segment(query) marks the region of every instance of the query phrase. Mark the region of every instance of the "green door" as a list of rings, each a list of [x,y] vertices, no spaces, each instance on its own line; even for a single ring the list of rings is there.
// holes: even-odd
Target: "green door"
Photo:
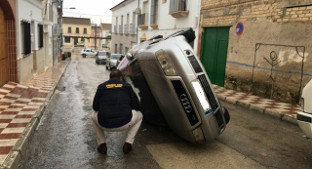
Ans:
[[[225,74],[225,70],[227,54],[228,45],[229,33],[229,27],[219,27],[215,28],[205,28],[202,39],[201,54],[201,61],[204,66],[207,73],[212,83],[220,86],[224,86]]]

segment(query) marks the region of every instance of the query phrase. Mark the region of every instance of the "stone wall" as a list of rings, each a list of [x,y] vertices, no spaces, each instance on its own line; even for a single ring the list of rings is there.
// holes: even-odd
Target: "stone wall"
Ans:
[[[312,35],[312,0],[279,0],[228,0],[224,1],[214,0],[203,0],[201,11],[201,27],[207,27],[230,26],[229,39],[227,55],[226,72],[225,87],[241,91],[248,92],[261,96],[292,103],[298,103],[301,93],[302,88],[312,77],[312,43],[311,39]],[[243,24],[244,28],[241,35],[236,34],[236,26],[239,22]]]

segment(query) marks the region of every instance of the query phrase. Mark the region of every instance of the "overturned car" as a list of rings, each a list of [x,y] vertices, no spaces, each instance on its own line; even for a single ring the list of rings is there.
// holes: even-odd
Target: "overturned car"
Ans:
[[[158,125],[167,126],[179,136],[190,142],[199,142],[211,140],[215,138],[223,132],[230,119],[228,111],[220,105],[214,92],[212,86],[204,68],[195,54],[191,46],[195,38],[194,32],[191,28],[186,30],[182,30],[175,33],[164,38],[160,35],[152,38],[144,42],[133,47],[129,52],[126,57],[122,60],[117,68],[125,74],[126,81],[132,85],[139,98],[142,111],[145,121]]]

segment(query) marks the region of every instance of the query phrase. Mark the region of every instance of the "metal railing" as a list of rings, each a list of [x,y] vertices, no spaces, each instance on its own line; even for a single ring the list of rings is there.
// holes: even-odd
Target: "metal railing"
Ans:
[[[132,34],[135,34],[135,24],[132,23],[128,26],[130,26],[130,32],[128,33]]]
[[[124,32],[125,34],[129,34],[129,24],[125,24],[124,27]]]
[[[122,34],[123,32],[123,25],[119,25],[119,33]]]
[[[114,25],[114,33],[117,33],[117,25]]]
[[[138,25],[147,25],[148,22],[147,21],[148,17],[147,19],[148,13],[145,13],[143,14],[138,15]]]

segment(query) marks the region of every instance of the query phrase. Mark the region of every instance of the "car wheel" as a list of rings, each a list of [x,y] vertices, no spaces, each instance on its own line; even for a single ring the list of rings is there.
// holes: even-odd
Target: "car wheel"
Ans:
[[[86,54],[83,54],[82,57],[85,58],[86,58]]]
[[[99,62],[97,61],[94,62],[97,64],[99,64]]]

